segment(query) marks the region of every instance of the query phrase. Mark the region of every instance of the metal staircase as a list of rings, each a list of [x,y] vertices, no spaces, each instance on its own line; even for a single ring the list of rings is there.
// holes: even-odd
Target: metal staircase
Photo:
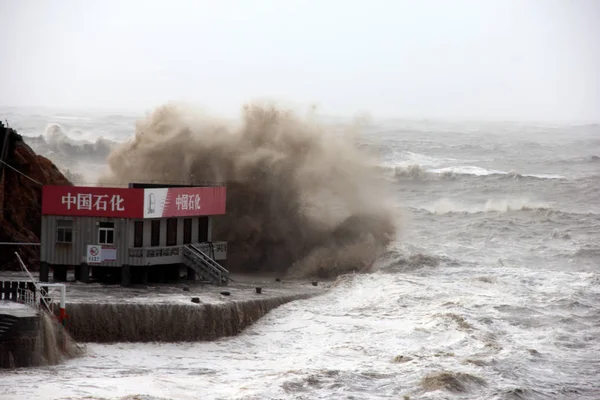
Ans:
[[[196,246],[190,244],[190,245],[183,246],[183,257],[185,265],[191,268],[203,279],[208,281],[213,284],[220,286],[226,286],[230,280],[228,271],[207,254],[202,251]]]

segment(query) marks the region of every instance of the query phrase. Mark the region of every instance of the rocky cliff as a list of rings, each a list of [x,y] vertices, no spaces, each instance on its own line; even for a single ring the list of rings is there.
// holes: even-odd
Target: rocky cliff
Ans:
[[[21,136],[13,129],[6,126],[0,121],[0,242],[12,242],[39,243],[41,227],[41,201],[42,185],[48,184],[55,185],[72,185],[52,162],[46,158],[36,154],[23,140]],[[14,246],[0,245],[0,270],[18,270],[19,267],[13,252],[18,252],[31,269],[36,270],[39,266],[39,246]]]

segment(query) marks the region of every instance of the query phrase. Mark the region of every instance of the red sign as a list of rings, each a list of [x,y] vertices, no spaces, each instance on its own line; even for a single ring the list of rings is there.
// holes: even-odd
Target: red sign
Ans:
[[[216,215],[226,214],[226,187],[191,187],[140,189],[134,188],[113,188],[69,186],[52,186],[44,185],[42,193],[42,215],[93,216],[127,218],[153,218]]]
[[[126,218],[143,218],[143,189],[91,187],[69,186],[53,186],[45,185],[42,189],[42,215],[84,216],[96,216]]]
[[[166,188],[144,189],[144,218],[178,217],[189,216],[214,215],[226,214],[226,187],[181,187],[179,188]]]

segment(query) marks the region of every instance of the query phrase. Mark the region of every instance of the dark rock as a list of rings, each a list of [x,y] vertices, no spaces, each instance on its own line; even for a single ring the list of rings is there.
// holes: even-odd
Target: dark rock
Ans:
[[[16,242],[39,243],[41,230],[41,201],[42,185],[72,185],[52,162],[46,158],[38,155],[28,146],[24,143],[22,138],[14,129],[6,127],[0,122],[0,154],[4,146],[4,156],[3,161],[21,173],[13,170],[0,162],[0,242]],[[30,269],[38,271],[39,267],[39,246],[4,246],[0,252],[0,265],[6,265],[7,269],[20,270],[19,264],[15,262],[14,252],[18,252]]]

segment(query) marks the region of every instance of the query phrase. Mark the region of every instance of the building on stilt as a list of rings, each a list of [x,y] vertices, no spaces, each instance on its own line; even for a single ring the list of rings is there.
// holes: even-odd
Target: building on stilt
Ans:
[[[228,285],[229,273],[222,265],[227,256],[227,243],[212,241],[212,217],[226,213],[226,188],[222,186],[186,186],[130,184],[127,188],[69,186],[44,186],[42,193],[42,212],[40,281],[47,282],[52,269],[54,281],[66,281],[68,270],[73,269],[77,280],[83,282],[93,281],[119,283],[125,286],[155,282],[171,282],[183,278],[204,281],[219,285]]]

